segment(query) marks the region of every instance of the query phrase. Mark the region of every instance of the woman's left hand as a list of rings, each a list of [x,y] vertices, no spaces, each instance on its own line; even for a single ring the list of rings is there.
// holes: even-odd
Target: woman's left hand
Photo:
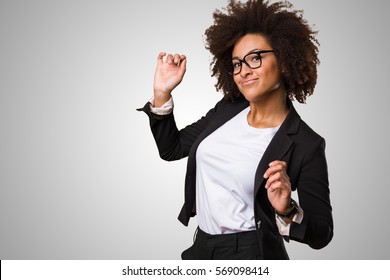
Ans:
[[[282,161],[274,161],[269,164],[269,167],[265,173],[264,177],[267,181],[265,187],[267,191],[268,198],[273,207],[277,212],[281,213],[285,213],[290,210],[291,190],[291,186],[290,179],[286,172],[287,166],[286,162]]]

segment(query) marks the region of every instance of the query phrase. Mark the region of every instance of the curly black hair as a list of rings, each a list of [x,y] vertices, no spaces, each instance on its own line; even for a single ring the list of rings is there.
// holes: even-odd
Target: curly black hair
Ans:
[[[292,100],[296,99],[301,103],[305,103],[306,97],[313,93],[317,80],[318,51],[319,43],[315,36],[317,32],[312,29],[303,17],[303,12],[299,10],[294,10],[292,4],[286,1],[271,3],[265,0],[250,0],[244,3],[234,0],[230,0],[226,8],[222,10],[216,10],[213,14],[214,23],[205,32],[206,47],[213,56],[210,65],[212,76],[217,78],[216,89],[223,92],[226,98],[233,100],[241,96],[239,91],[230,73],[232,54],[235,43],[243,36],[249,34],[259,34],[265,37],[271,45],[280,64],[287,96]]]

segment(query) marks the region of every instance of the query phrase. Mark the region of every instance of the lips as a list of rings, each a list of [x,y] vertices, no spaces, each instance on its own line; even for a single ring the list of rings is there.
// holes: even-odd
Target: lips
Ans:
[[[259,79],[257,78],[253,78],[255,79],[249,79],[242,82],[241,83],[242,86],[245,86],[250,85],[254,83]]]

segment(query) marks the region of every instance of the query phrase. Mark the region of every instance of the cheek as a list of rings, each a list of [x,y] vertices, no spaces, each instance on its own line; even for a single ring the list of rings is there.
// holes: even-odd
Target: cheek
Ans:
[[[264,76],[266,79],[267,80],[272,83],[276,83],[280,84],[280,83],[282,79],[282,75],[280,69],[275,65],[273,65],[266,69],[264,69]]]
[[[239,78],[237,76],[239,75],[234,75],[233,78],[233,80],[237,87],[239,87]]]

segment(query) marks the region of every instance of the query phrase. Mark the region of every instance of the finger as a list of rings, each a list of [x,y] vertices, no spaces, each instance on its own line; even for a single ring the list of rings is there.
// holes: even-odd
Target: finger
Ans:
[[[274,166],[280,164],[285,167],[287,167],[287,163],[284,161],[282,161],[276,160],[271,162],[270,161],[269,166]]]
[[[172,64],[173,62],[173,55],[172,54],[168,54],[167,59],[166,57],[166,61],[168,64]]]
[[[282,194],[287,195],[285,194],[290,195],[292,190],[291,191],[291,187],[288,183],[281,181],[275,181],[267,187],[267,192],[274,193],[272,192],[278,191],[282,196]]]
[[[179,65],[180,61],[180,55],[179,54],[175,54],[173,58],[173,60],[174,64]]]
[[[282,182],[278,181],[274,182],[266,189],[270,192],[275,192],[275,191],[283,189],[283,185]]]
[[[163,59],[166,54],[165,52],[160,52],[158,55],[157,60],[159,64],[162,63],[163,63]]]
[[[276,179],[275,180],[267,182],[265,186],[266,189],[270,189],[271,188],[276,184],[283,190],[286,190],[291,191],[291,186],[289,181]]]
[[[266,179],[272,175],[273,174],[279,172],[285,172],[285,169],[283,165],[279,164],[271,166],[266,170],[266,171],[263,176]]]
[[[265,187],[267,189],[274,183],[278,181],[282,181],[282,177],[281,173],[275,173],[271,175],[267,180]]]
[[[180,67],[183,72],[187,71],[186,70],[186,68],[187,60],[185,55],[182,55],[180,58]]]
[[[290,179],[288,175],[285,171],[284,169],[281,171],[272,173],[269,175],[268,176],[267,181],[265,187],[268,188],[270,184],[271,184],[276,181],[280,181],[284,183],[289,186],[290,186]]]

